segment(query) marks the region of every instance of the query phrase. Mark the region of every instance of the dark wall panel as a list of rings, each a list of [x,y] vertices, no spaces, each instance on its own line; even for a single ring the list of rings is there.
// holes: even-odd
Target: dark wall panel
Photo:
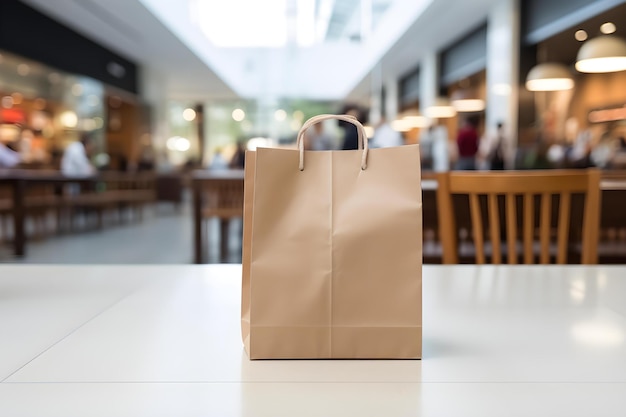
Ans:
[[[625,0],[524,0],[520,2],[522,10],[522,38],[526,44],[536,44],[570,27],[580,23],[594,16],[621,4],[625,4]]]
[[[420,88],[420,72],[419,67],[414,70],[400,79],[400,101],[403,106],[411,104],[419,100]]]
[[[441,85],[446,86],[478,72],[486,68],[487,36],[487,26],[485,24],[462,38],[452,46],[442,52],[440,57],[441,61]]]
[[[137,65],[126,59],[53,20],[28,6],[16,0],[0,0],[0,48],[68,72],[88,76],[108,84],[133,93],[138,93],[137,70]]]

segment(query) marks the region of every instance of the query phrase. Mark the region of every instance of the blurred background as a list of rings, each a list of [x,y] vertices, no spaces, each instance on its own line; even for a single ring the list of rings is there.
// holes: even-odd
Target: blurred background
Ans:
[[[457,169],[492,170],[600,167],[606,178],[620,178],[626,160],[626,2],[614,0],[232,0],[2,0],[0,8],[0,262],[49,263],[156,263],[241,262],[241,199],[244,152],[259,147],[294,147],[297,134],[305,119],[321,113],[351,113],[365,125],[373,148],[420,143],[422,176],[428,180],[434,172]],[[305,148],[317,151],[355,148],[350,127],[327,121],[305,135]],[[605,261],[624,261],[626,252],[626,221],[618,209],[602,214],[612,221],[603,236],[609,250]],[[617,185],[605,196],[605,207],[617,207],[626,187]],[[436,240],[436,214],[425,213],[425,239]],[[439,251],[435,248],[427,261],[438,262]]]

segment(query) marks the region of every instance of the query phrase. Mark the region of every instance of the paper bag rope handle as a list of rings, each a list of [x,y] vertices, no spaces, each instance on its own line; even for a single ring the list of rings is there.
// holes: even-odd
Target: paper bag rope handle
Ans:
[[[308,128],[317,123],[330,119],[342,120],[350,123],[356,126],[358,134],[358,148],[363,150],[361,161],[361,169],[364,170],[367,168],[368,142],[365,130],[363,126],[354,116],[346,115],[342,115],[322,114],[311,118],[304,123],[299,132],[297,138],[297,146],[299,150],[299,167],[300,171],[304,171],[304,133]]]

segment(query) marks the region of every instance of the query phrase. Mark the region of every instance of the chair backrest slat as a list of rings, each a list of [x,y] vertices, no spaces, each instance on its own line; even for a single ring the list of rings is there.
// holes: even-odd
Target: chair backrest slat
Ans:
[[[541,247],[540,254],[540,264],[549,264],[549,246],[550,242],[551,220],[551,203],[552,195],[548,193],[541,193],[541,200],[540,223],[540,243]]]
[[[506,208],[507,239],[508,249],[508,264],[517,264],[517,229],[516,198],[513,193],[508,193],[505,200]]]
[[[459,262],[458,251],[458,237],[456,227],[452,198],[450,191],[449,180],[449,175],[437,174],[436,177],[438,183],[436,197],[439,214],[439,234],[442,247],[442,262],[445,264],[456,264]]]
[[[492,247],[492,263],[497,264],[502,264],[501,255],[500,226],[498,199],[498,194],[488,194],[488,205],[490,229],[490,235]]]
[[[473,229],[474,242],[476,249],[476,264],[485,264],[484,242],[483,235],[482,219],[480,207],[479,198],[476,193],[471,193],[469,197],[470,199],[470,209],[472,221]]]
[[[525,193],[523,202],[524,206],[524,217],[523,221],[524,233],[524,264],[533,264],[534,262],[533,248],[534,232],[535,229],[534,224],[534,195],[529,192]]]
[[[601,206],[600,187],[600,170],[591,170],[587,179],[587,194],[585,202],[583,221],[583,234],[582,239],[583,243],[581,264],[596,264],[598,257],[597,250],[600,226],[600,210]]]
[[[571,195],[569,192],[561,193],[559,204],[559,210],[557,246],[558,250],[557,259],[557,264],[565,264],[567,259],[567,248],[569,229],[570,210],[571,202]]]
[[[581,263],[588,264],[597,263],[597,245],[599,233],[600,191],[600,172],[596,169],[589,170],[515,171],[493,173],[477,172],[454,172],[437,174],[438,184],[437,197],[444,264],[459,262],[458,249],[458,237],[452,197],[455,193],[468,195],[473,239],[476,255],[476,263],[481,264],[489,261],[495,264],[502,263],[502,227],[506,233],[507,260],[510,265],[518,262],[518,228],[520,224],[518,216],[522,216],[521,231],[523,262],[527,264],[536,262],[546,264],[553,260],[560,264],[567,263],[569,254],[568,245],[573,193],[585,195],[582,234]],[[491,246],[491,257],[486,256],[483,218],[487,219],[488,235]],[[556,227],[556,256],[552,259],[551,244],[554,227]],[[536,212],[538,225],[539,257],[535,256],[536,227],[535,218]],[[481,213],[481,196],[487,196],[487,213]],[[504,199],[504,219],[500,215],[500,198]],[[553,214],[553,198],[557,198],[558,212]],[[518,212],[518,196],[521,196],[521,212]],[[540,202],[537,212],[535,206],[536,196]],[[553,218],[558,215],[557,223],[553,227]]]

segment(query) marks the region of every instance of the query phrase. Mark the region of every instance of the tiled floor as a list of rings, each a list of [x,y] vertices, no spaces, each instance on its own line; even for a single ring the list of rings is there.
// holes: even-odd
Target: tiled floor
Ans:
[[[22,259],[17,259],[11,255],[11,246],[7,243],[0,243],[0,263],[59,264],[188,264],[193,262],[193,221],[190,204],[186,202],[178,212],[170,204],[159,204],[145,209],[143,220],[105,226],[104,230],[89,230],[68,234],[57,235],[53,234],[40,239],[31,239],[27,244],[27,256]],[[229,262],[241,262],[240,222],[233,220],[230,230],[230,241]],[[210,220],[207,225],[209,233],[209,262],[219,262],[218,220]]]

